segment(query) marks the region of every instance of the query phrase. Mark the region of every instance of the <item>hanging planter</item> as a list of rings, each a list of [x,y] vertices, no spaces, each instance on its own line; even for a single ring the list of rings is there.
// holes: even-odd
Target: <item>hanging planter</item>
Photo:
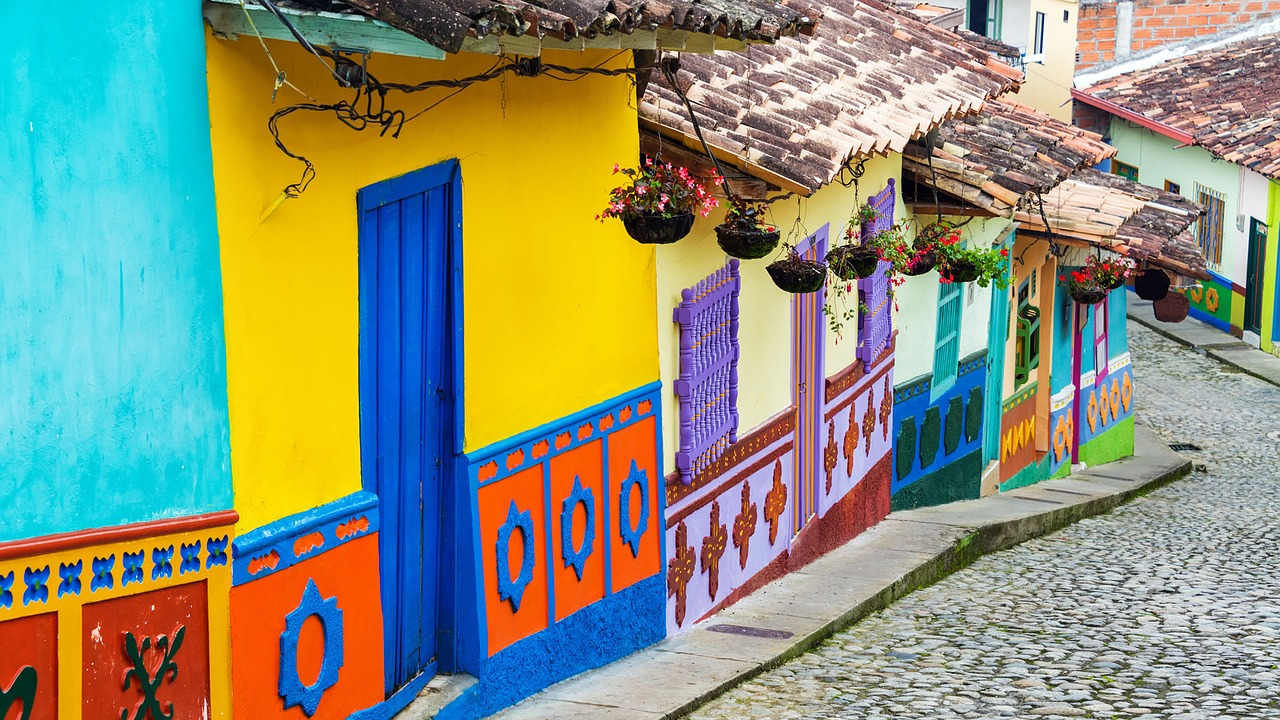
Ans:
[[[1108,290],[1104,288],[1096,286],[1082,285],[1076,286],[1072,285],[1069,289],[1069,294],[1073,300],[1077,303],[1085,305],[1092,305],[1103,301],[1107,298]]]
[[[958,283],[971,282],[977,280],[981,274],[980,268],[973,262],[966,260],[957,260],[947,262],[944,266],[939,269],[940,275],[951,282]]]
[[[760,222],[767,207],[766,203],[749,203],[736,198],[731,198],[731,205],[724,222],[716,227],[717,243],[726,254],[735,258],[749,260],[762,258],[772,253],[778,246],[780,234],[776,227]]]
[[[875,273],[879,266],[880,258],[875,249],[867,246],[844,245],[831,249],[826,256],[827,266],[836,277],[846,281],[870,277]]]
[[[937,263],[937,252],[931,248],[915,246],[913,256],[908,260],[904,269],[903,274],[913,277],[923,275],[934,269]]]
[[[1153,303],[1154,315],[1157,320],[1167,323],[1179,323],[1186,319],[1189,313],[1190,302],[1184,293],[1169,293],[1164,298]]]
[[[766,270],[777,287],[791,294],[804,294],[818,291],[825,285],[827,267],[820,261],[803,259],[792,253],[785,258],[774,262],[767,266]]]
[[[630,237],[643,244],[667,244],[675,242],[688,235],[694,223],[694,211],[705,217],[719,202],[707,192],[705,187],[684,168],[646,158],[639,168],[621,168],[615,164],[612,172],[627,176],[632,183],[614,188],[610,194],[609,205],[595,218],[602,221],[611,218],[621,219]]]
[[[687,236],[693,227],[694,217],[693,213],[684,213],[667,217],[661,214],[646,214],[626,216],[622,218],[624,226],[631,238],[643,244],[668,244],[673,243]]]
[[[1163,299],[1168,295],[1171,282],[1167,273],[1157,268],[1149,268],[1136,276],[1133,284],[1137,295],[1144,300],[1158,301]]]

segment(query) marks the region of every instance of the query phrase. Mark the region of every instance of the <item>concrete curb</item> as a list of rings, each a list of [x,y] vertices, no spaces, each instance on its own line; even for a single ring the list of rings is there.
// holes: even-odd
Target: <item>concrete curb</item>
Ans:
[[[806,652],[849,625],[966,566],[978,558],[1059,529],[1084,518],[1100,514],[1189,473],[1193,463],[1180,457],[1142,426],[1135,426],[1135,456],[988,498],[895,513],[871,529],[804,568],[774,582],[694,628],[609,665],[571,678],[493,717],[503,720],[557,719],[678,718],[749,679]]]

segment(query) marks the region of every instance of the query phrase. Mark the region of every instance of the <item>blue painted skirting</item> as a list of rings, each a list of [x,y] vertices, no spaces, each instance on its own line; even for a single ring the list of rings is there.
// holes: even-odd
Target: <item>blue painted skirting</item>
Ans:
[[[1225,321],[1194,306],[1189,308],[1189,315],[1194,318],[1212,326],[1224,332],[1229,334],[1231,326],[1229,322]]]
[[[233,585],[238,585],[270,575],[354,539],[377,531],[379,520],[377,495],[361,491],[310,510],[287,517],[243,534],[233,541]],[[298,538],[314,532],[320,532],[325,540],[321,548],[295,556],[293,545]],[[368,518],[368,526],[360,530],[353,530],[343,538],[337,537],[338,524],[360,517]],[[249,573],[249,565],[253,559],[269,555],[274,550],[279,556],[274,567],[264,567],[254,574]]]

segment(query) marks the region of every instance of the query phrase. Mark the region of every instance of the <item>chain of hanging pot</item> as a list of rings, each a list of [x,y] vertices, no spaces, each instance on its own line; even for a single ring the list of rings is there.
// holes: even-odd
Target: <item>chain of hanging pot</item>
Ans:
[[[679,66],[679,58],[660,58],[658,64],[671,87],[688,112],[696,136],[721,180],[727,198],[732,203],[737,199],[730,187],[728,180],[715,156],[704,137],[698,122],[691,103],[677,81],[676,73]]]

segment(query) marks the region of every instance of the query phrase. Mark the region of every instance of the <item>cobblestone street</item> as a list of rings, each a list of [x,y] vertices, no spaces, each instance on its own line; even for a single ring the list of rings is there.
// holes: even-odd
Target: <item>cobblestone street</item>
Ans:
[[[821,647],[743,685],[692,715],[703,720],[738,718],[1149,718],[1218,720],[1280,718],[1280,485],[1277,480],[1280,443],[1267,435],[1279,430],[1280,388],[1227,368],[1132,322],[1128,332],[1137,383],[1137,417],[1169,443],[1193,443],[1203,449],[1186,455],[1207,468],[1109,513],[988,557],[837,634]]]

